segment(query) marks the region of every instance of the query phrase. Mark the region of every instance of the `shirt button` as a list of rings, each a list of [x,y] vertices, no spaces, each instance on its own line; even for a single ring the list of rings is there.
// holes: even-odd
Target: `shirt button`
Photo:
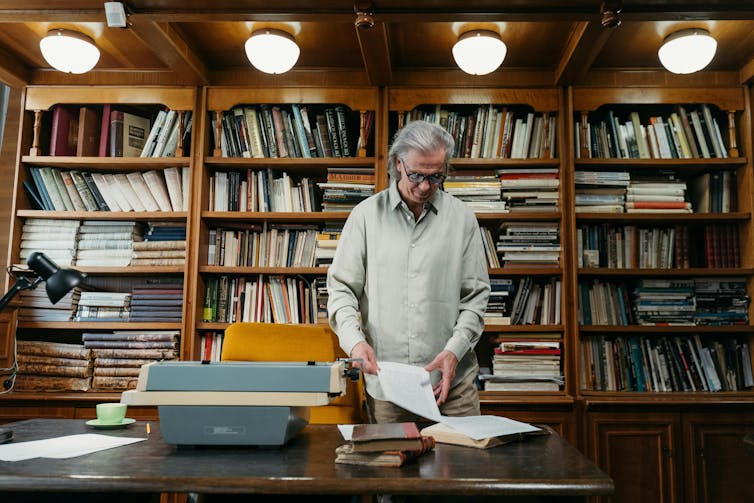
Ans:
[[[416,244],[411,244],[411,248],[415,248],[416,246]]]

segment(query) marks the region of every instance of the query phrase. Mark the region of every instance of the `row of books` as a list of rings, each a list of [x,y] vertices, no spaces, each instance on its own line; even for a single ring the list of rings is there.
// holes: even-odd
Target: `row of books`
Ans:
[[[144,331],[125,330],[108,332],[86,332],[81,335],[84,348],[91,349],[93,358],[93,382],[92,389],[98,391],[122,391],[136,388],[141,366],[156,361],[173,359],[177,358],[179,347],[180,332],[160,330]]]
[[[623,326],[635,324],[644,325],[715,326],[748,325],[748,308],[750,300],[746,290],[745,278],[734,277],[726,278],[713,278],[702,277],[687,279],[641,279],[634,282],[620,281],[604,281],[600,279],[579,280],[579,302],[578,315],[579,323],[585,325],[612,325]]]
[[[215,148],[220,148],[223,157],[262,158],[280,158],[351,157],[356,155],[359,149],[360,129],[359,114],[341,105],[258,104],[237,106],[219,116],[212,111],[211,119]],[[220,134],[217,138],[217,120],[220,120]]]
[[[217,228],[208,230],[208,265],[251,267],[315,267],[320,232],[318,226],[303,226],[269,225],[265,221],[262,225],[254,224],[241,228]]]
[[[550,325],[561,324],[561,281],[556,278],[536,278],[527,276],[518,280],[507,278],[490,278],[491,292],[484,318],[486,324],[519,325],[535,324]]]
[[[57,104],[52,109],[50,127],[49,155],[54,156],[135,157],[175,157],[179,140],[186,150],[190,142],[191,120],[191,111],[183,113],[182,135],[179,139],[178,114],[174,110],[160,110],[153,125],[150,119],[151,113],[144,109],[116,107],[110,104],[98,105],[79,105]],[[171,120],[170,124],[164,120],[169,113]],[[182,156],[184,152],[178,152],[178,156]]]
[[[485,391],[511,391],[515,390],[538,391],[558,391],[564,380],[561,365],[561,344],[559,340],[536,340],[528,338],[526,339],[508,339],[500,342],[494,349],[492,360],[492,376],[483,379]]]
[[[498,229],[498,238],[494,249],[499,258],[500,264],[505,267],[530,266],[557,266],[560,261],[561,248],[560,243],[559,227],[557,223],[549,222],[503,222]],[[489,249],[491,236],[485,233],[485,239]],[[487,252],[491,255],[492,249]]]
[[[91,351],[80,345],[56,342],[42,341],[18,340],[16,344],[18,371],[14,386],[17,391],[87,391],[91,389],[93,373],[93,364]]]
[[[316,318],[314,314],[314,301],[311,284],[303,278],[288,278],[280,275],[249,277],[231,277],[224,275],[205,278],[205,295],[202,321],[232,323],[237,321],[250,322],[283,323],[313,323]]]
[[[506,105],[472,105],[453,107],[447,107],[438,104],[430,106],[421,106],[403,114],[402,119],[405,124],[413,120],[424,120],[438,124],[452,135],[456,143],[453,158],[556,158],[557,116],[546,112],[537,113],[522,107],[510,107]]]
[[[671,227],[639,227],[632,225],[602,224],[584,224],[577,228],[577,253],[578,267],[635,268],[662,268],[666,269],[698,267],[717,268],[740,268],[740,245],[737,224],[708,224],[698,227],[679,224]]]
[[[205,330],[201,332],[199,349],[200,353],[200,360],[214,362],[221,361],[222,349],[224,337],[224,332],[220,331]]]
[[[188,206],[189,168],[172,167],[162,170],[134,171],[127,173],[104,173],[29,166],[31,181],[24,181],[25,189],[36,209],[51,211],[150,211],[158,212],[186,211]]]
[[[585,125],[577,119],[575,131],[575,145],[577,156],[581,156],[581,148],[586,148],[590,158],[677,159],[702,158],[728,158],[727,148],[715,114],[709,105],[705,104],[699,106],[679,104],[675,106],[673,111],[664,115],[641,114],[639,110],[617,111],[610,109],[590,114]]]
[[[583,389],[605,391],[666,392],[707,392],[744,390],[754,387],[754,380],[748,341],[743,337],[708,336],[693,335],[689,336],[636,336],[628,337],[606,336],[591,336],[583,338],[581,344],[581,368]]]
[[[289,212],[304,212],[321,211],[321,196],[314,183],[307,176],[295,181],[286,173],[269,169],[257,170],[248,169],[245,173],[236,171],[218,171],[209,177],[209,211],[216,211]]]

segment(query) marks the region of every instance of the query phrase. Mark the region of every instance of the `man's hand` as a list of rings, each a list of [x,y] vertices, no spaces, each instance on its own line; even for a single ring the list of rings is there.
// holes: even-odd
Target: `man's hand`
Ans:
[[[453,380],[458,362],[457,357],[451,352],[447,350],[442,350],[425,368],[428,372],[436,369],[441,372],[441,379],[439,383],[433,387],[434,394],[437,398],[437,402],[438,406],[442,405],[446,400],[451,387],[452,380]]]
[[[353,362],[353,366],[357,368],[361,368],[364,373],[369,374],[377,374],[379,369],[376,360],[375,354],[373,349],[367,342],[363,341],[355,345],[352,350],[350,357],[354,359],[361,359],[362,361]]]

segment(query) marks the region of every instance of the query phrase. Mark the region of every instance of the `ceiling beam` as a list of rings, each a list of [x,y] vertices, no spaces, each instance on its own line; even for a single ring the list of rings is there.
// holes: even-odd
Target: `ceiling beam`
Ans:
[[[569,37],[554,75],[554,84],[558,86],[570,85],[583,79],[590,69],[594,61],[612,34],[614,29],[603,27],[599,21],[574,23]]]
[[[160,48],[156,53],[161,60],[178,76],[181,83],[188,84],[205,85],[209,83],[207,67],[170,23],[152,21],[140,16],[135,15],[130,18],[132,25],[130,29],[150,47]]]
[[[391,63],[389,41],[387,31],[387,26],[382,22],[376,22],[372,27],[355,27],[365,67],[371,84],[377,86],[382,86],[390,84],[392,80],[392,67]]]
[[[29,69],[20,64],[18,60],[12,57],[3,51],[0,51],[0,81],[12,88],[24,88],[30,81],[31,77],[31,73]]]
[[[740,80],[741,84],[749,84],[754,83],[754,57],[747,62],[743,65],[739,73],[740,75]]]

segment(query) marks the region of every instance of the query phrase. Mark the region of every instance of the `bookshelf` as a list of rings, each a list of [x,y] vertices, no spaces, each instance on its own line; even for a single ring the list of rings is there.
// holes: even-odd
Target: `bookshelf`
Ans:
[[[751,295],[752,262],[751,245],[752,180],[750,95],[745,87],[709,88],[569,88],[570,144],[581,144],[573,149],[574,181],[576,172],[629,172],[632,180],[648,175],[669,174],[691,186],[693,180],[705,174],[736,173],[730,196],[738,204],[721,211],[678,213],[667,212],[644,214],[576,211],[576,204],[568,209],[575,245],[579,242],[578,232],[591,226],[618,229],[634,226],[638,229],[688,229],[690,261],[683,262],[677,254],[661,267],[655,263],[606,263],[603,249],[602,263],[586,263],[583,251],[574,246],[568,267],[573,273],[569,295],[578,300],[583,282],[623,284],[629,289],[648,281],[693,282],[711,278],[727,281],[742,280],[747,295]],[[640,498],[658,494],[664,502],[701,497],[705,494],[742,494],[744,485],[720,486],[722,474],[710,459],[729,460],[743,453],[734,440],[751,425],[752,388],[725,387],[714,392],[694,375],[694,346],[686,341],[735,341],[748,345],[748,357],[752,355],[751,305],[747,304],[742,325],[712,326],[703,320],[676,326],[648,326],[637,323],[585,324],[575,305],[569,328],[575,343],[572,359],[578,375],[577,395],[584,406],[584,451],[601,466],[607,469],[626,497]],[[602,120],[607,109],[621,110],[619,124],[631,110],[643,117],[666,116],[677,110],[679,103],[690,109],[709,105],[720,127],[723,144],[728,147],[728,157],[648,159],[606,158],[589,154],[585,122]],[[635,378],[645,369],[617,373],[618,383],[596,386],[589,370],[600,361],[589,361],[589,351],[583,351],[586,341],[598,340],[620,354],[630,341],[645,341],[645,348],[665,347],[670,374],[676,362],[678,375],[664,388],[660,369],[643,374],[650,382],[639,392]],[[736,234],[719,245],[728,250],[738,245],[740,253],[736,266],[709,261],[705,229],[732,227]],[[648,478],[638,485],[630,467],[614,463],[614,459],[643,459]],[[673,354],[672,344],[678,340],[692,371],[684,376],[682,349]],[[645,352],[643,361],[651,360],[651,352]],[[692,252],[695,246],[699,250],[695,259]],[[630,300],[636,308],[640,301]]]
[[[107,205],[92,207],[39,207],[25,188],[25,183],[34,188],[39,199],[41,192],[53,188],[31,177],[32,170],[45,169],[52,173],[81,173],[98,177],[138,174],[137,178],[147,183],[143,175],[149,172],[149,185],[165,183],[164,173],[169,170],[191,171],[190,130],[183,129],[196,106],[196,90],[189,87],[148,87],[142,88],[101,86],[94,93],[90,87],[54,88],[46,87],[29,87],[25,89],[19,147],[19,160],[15,173],[14,194],[7,266],[23,270],[23,250],[20,245],[30,222],[41,223],[51,235],[56,227],[93,225],[112,231],[108,234],[97,233],[91,243],[95,249],[105,245],[116,246],[116,229],[125,225],[126,241],[135,232],[141,237],[142,228],[177,225],[186,228],[190,211],[190,203],[175,209],[171,206],[143,211],[112,211]],[[96,115],[96,122],[87,131],[109,149],[114,135],[99,128],[108,123],[108,108],[121,109],[153,118],[160,110],[169,109],[179,120],[175,127],[175,153],[168,157],[112,157],[95,151],[79,152],[75,155],[50,155],[51,130],[60,125],[53,117],[59,107],[82,112],[79,118],[77,149],[85,129],[83,109]],[[183,314],[174,316],[167,321],[78,321],[74,318],[43,318],[25,317],[21,308],[15,335],[19,341],[38,341],[81,344],[81,335],[86,332],[99,334],[121,331],[137,331],[166,330],[176,335],[176,357],[184,357]],[[108,255],[118,255],[117,250],[109,249],[91,253],[102,258],[89,265],[76,265],[77,269],[87,274],[87,287],[97,291],[130,292],[130,287],[150,281],[180,283],[181,296],[188,296],[192,280],[188,273],[188,257],[179,265],[123,265],[133,259],[123,256],[122,263],[108,263]],[[89,393],[72,393],[83,401],[116,398],[114,384],[91,387]],[[46,397],[53,389],[34,388],[35,391],[14,391],[15,399],[34,399],[41,390]],[[83,201],[84,187],[68,188],[68,197],[75,198],[74,189]],[[87,184],[88,194],[93,195],[106,186]],[[13,361],[12,351],[3,354],[3,361]],[[65,391],[58,391],[56,397],[66,397]],[[69,264],[56,260],[62,267]],[[10,336],[6,344],[13,344]]]
[[[494,242],[498,241],[501,225],[553,225],[559,230],[560,251],[569,248],[564,208],[567,204],[565,159],[562,155],[564,142],[563,101],[561,94],[557,89],[528,90],[505,88],[391,88],[388,93],[389,129],[391,135],[408,120],[419,118],[436,121],[452,132],[457,139],[457,152],[452,160],[449,181],[455,177],[489,175],[497,182],[499,170],[512,170],[536,173],[551,171],[560,182],[556,193],[557,203],[544,211],[534,211],[524,207],[508,212],[491,210],[475,212],[481,228],[489,229]],[[546,422],[562,432],[572,427],[563,411],[569,411],[573,403],[572,369],[567,359],[562,357],[561,370],[565,381],[556,391],[481,391],[481,399],[487,412],[512,415],[523,420]],[[563,295],[555,307],[561,313],[560,321],[555,323],[502,324],[492,320],[485,324],[485,332],[477,347],[477,355],[481,366],[493,369],[493,349],[503,340],[535,341],[542,338],[559,342],[563,356],[568,353],[571,343],[566,329],[566,301]],[[528,277],[538,284],[556,280],[564,288],[565,270],[565,253],[561,251],[555,264],[537,264],[489,266],[491,282],[512,280],[518,289]],[[509,140],[504,139],[507,124],[515,124],[515,119],[527,120],[543,117],[542,126],[533,132],[546,140],[537,152],[505,147],[508,142],[512,144],[518,124],[509,128]],[[518,411],[509,406],[522,400],[522,393],[530,404],[551,406],[548,412]],[[490,133],[469,140],[462,149],[472,127],[472,119],[477,127],[482,123]],[[493,145],[488,151],[483,147],[491,138]],[[469,147],[475,141],[480,144],[476,147]],[[512,301],[504,301],[511,308]]]
[[[317,316],[316,278],[325,278],[327,269],[316,265],[277,261],[266,255],[274,245],[270,236],[272,232],[300,229],[299,237],[308,229],[316,233],[332,225],[342,225],[349,214],[347,210],[321,211],[321,205],[310,204],[295,212],[285,205],[261,205],[264,197],[260,194],[256,204],[252,204],[253,195],[245,198],[246,205],[217,205],[217,179],[236,176],[252,187],[252,177],[264,173],[273,178],[290,177],[289,190],[295,191],[306,180],[311,188],[311,202],[321,194],[317,184],[327,181],[328,169],[365,170],[374,174],[376,188],[384,187],[384,169],[377,163],[377,140],[381,137],[382,119],[379,115],[379,94],[377,88],[277,88],[273,89],[257,88],[208,87],[205,91],[203,111],[206,119],[197,156],[202,160],[194,179],[197,207],[192,220],[194,249],[198,250],[196,265],[196,301],[187,321],[196,334],[195,341],[201,340],[201,334],[221,331],[234,319],[281,320],[274,308],[276,296],[269,295],[278,281],[289,286],[300,285],[298,301],[301,308],[297,313],[285,312],[282,322],[327,323]],[[296,124],[295,114],[310,113],[309,125],[313,132],[317,124],[315,115],[324,115],[326,110],[340,106],[349,119],[346,130],[351,142],[349,156],[326,155],[319,142],[308,158],[292,148],[289,157],[277,157],[270,145],[273,135],[262,135],[265,146],[262,153],[245,157],[234,156],[226,146],[218,145],[217,139],[228,132],[217,118],[232,115],[234,109],[242,108],[258,110],[258,123],[263,127],[263,109],[278,110],[280,114],[290,113],[291,133]],[[254,299],[274,299],[266,313],[264,307],[241,309],[220,319],[216,315],[216,304],[222,302],[214,294],[213,284],[254,283]],[[257,237],[252,236],[244,253],[230,265],[219,265],[219,259],[210,264],[210,234],[233,229],[252,231]],[[369,113],[372,120],[371,133],[367,132],[366,124]],[[241,131],[255,119],[246,116]],[[190,354],[198,356],[200,349],[197,344]],[[238,189],[229,190],[231,200]],[[257,189],[266,187],[263,181],[257,184]],[[220,253],[220,246],[215,246],[215,253]],[[208,308],[213,315],[205,315]],[[287,239],[292,242],[290,231]],[[253,243],[254,253],[249,250]]]

